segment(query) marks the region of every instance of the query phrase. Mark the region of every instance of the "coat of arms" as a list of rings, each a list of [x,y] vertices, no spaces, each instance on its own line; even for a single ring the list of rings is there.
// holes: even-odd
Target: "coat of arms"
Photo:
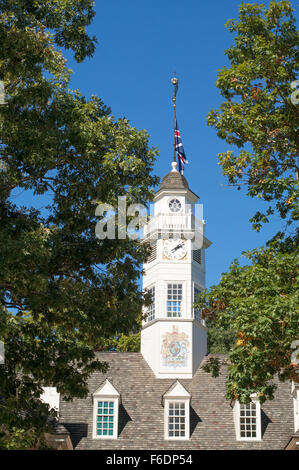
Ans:
[[[162,358],[162,362],[163,366],[182,367],[186,366],[189,350],[189,345],[190,345],[187,334],[183,332],[179,333],[177,327],[173,326],[172,332],[166,332],[162,337],[162,346],[161,350]]]

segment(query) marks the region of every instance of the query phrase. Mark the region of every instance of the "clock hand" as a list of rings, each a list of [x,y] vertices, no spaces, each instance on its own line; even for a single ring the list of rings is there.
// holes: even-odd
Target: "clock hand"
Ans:
[[[183,245],[183,243],[178,244],[175,248],[174,247],[171,251],[173,252],[182,247]]]

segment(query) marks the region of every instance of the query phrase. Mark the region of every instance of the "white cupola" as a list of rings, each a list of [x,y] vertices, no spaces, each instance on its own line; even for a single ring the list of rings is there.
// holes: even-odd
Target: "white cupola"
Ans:
[[[157,378],[192,378],[206,353],[207,347],[207,329],[204,322],[200,317],[200,313],[192,308],[197,294],[205,288],[205,250],[211,243],[205,238],[204,231],[205,224],[202,218],[197,218],[197,202],[200,198],[190,190],[186,178],[176,170],[176,162],[172,162],[172,170],[163,179],[154,199],[154,214],[144,230],[145,239],[151,243],[152,253],[144,267],[143,288],[152,294],[152,304],[145,312],[147,316],[143,323],[141,335],[141,352],[155,374]]]

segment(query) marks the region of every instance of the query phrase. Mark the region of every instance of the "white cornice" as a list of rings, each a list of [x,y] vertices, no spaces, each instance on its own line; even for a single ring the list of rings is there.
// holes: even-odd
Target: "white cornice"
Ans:
[[[180,322],[192,322],[194,323],[202,329],[206,331],[207,331],[207,327],[204,326],[199,322],[193,318],[175,317],[159,317],[161,318],[156,318],[152,321],[143,325],[142,324],[142,329],[148,328],[158,322],[173,322],[174,320],[179,323]]]
[[[169,195],[173,196],[174,195],[186,195],[191,201],[195,203],[199,200],[199,196],[198,196],[190,190],[188,189],[176,189],[172,188],[174,189],[160,189],[155,195],[153,199],[154,203],[155,202],[164,196]]]

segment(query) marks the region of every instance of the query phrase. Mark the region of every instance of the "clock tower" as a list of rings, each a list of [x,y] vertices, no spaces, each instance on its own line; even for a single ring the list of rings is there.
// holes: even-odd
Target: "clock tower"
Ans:
[[[189,189],[187,179],[176,170],[177,163],[172,161],[172,170],[163,179],[161,185],[154,198],[154,212],[152,218],[144,228],[144,238],[152,245],[152,252],[144,266],[143,289],[149,291],[152,297],[152,304],[146,309],[141,334],[141,353],[155,374],[157,378],[184,378],[189,379],[193,377],[207,351],[207,329],[199,311],[192,308],[197,296],[205,287],[205,251],[211,243],[204,235],[205,224],[201,217],[197,215],[198,202],[199,197]]]

